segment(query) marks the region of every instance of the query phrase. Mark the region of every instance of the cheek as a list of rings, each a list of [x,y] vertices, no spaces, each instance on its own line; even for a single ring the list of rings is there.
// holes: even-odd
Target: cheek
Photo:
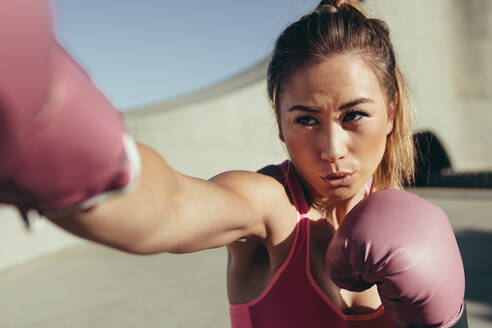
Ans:
[[[301,170],[301,167],[312,167],[316,166],[317,152],[316,145],[316,141],[313,134],[309,132],[294,126],[283,126],[283,133],[284,143],[290,159],[291,159],[295,166]]]
[[[359,154],[359,159],[363,167],[372,174],[375,170],[381,161],[385,150],[387,137],[387,124],[379,124],[367,128],[364,132],[359,135],[358,142],[354,147],[354,151]]]
[[[313,145],[313,141],[308,135],[301,133],[293,133],[294,131],[289,130],[284,132],[284,142],[288,152],[291,158],[303,156],[307,156],[305,154],[310,152]]]
[[[306,140],[306,134],[294,124],[293,124],[284,117],[283,116],[278,125],[280,137],[283,142],[284,142],[289,154],[295,153],[299,151],[302,151],[303,147],[302,146],[310,143]]]

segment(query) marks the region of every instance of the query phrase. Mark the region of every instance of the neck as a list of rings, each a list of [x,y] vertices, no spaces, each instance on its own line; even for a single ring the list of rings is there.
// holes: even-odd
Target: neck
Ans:
[[[322,217],[326,218],[331,224],[335,230],[341,225],[344,219],[347,214],[358,202],[364,198],[366,192],[363,186],[354,196],[348,199],[340,200],[335,200],[327,198],[321,197],[315,197],[311,203],[313,207],[320,213]]]

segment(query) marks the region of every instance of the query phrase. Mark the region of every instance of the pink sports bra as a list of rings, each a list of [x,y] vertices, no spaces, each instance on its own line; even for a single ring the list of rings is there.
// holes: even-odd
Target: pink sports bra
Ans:
[[[232,328],[273,328],[277,327],[288,328],[293,327],[328,328],[384,328],[394,327],[394,325],[386,315],[382,306],[372,314],[358,315],[345,315],[337,308],[333,304],[316,283],[311,274],[309,262],[309,219],[307,215],[308,208],[303,191],[296,177],[293,166],[288,160],[279,165],[286,177],[286,182],[289,193],[298,213],[298,222],[292,247],[286,259],[275,274],[267,288],[256,299],[244,304],[231,304],[229,308]]]

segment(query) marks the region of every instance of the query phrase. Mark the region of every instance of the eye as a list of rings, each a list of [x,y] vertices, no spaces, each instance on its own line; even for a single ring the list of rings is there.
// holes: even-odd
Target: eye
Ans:
[[[310,126],[318,124],[318,122],[314,117],[310,116],[300,116],[295,119],[295,122],[302,125],[306,126]]]
[[[365,117],[368,117],[368,114],[362,111],[352,110],[353,111],[348,111],[343,117],[342,121],[343,123],[352,122],[357,122]]]

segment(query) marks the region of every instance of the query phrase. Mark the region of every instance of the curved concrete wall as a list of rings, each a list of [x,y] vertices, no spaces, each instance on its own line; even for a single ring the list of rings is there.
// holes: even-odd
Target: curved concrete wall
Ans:
[[[267,98],[265,80],[266,62],[262,62],[247,72],[212,88],[176,101],[125,113],[129,130],[135,138],[159,151],[174,168],[183,173],[204,178],[208,178],[225,170],[237,169],[256,170],[265,165],[278,162],[285,158],[285,153],[277,137],[277,130],[273,112]]]

